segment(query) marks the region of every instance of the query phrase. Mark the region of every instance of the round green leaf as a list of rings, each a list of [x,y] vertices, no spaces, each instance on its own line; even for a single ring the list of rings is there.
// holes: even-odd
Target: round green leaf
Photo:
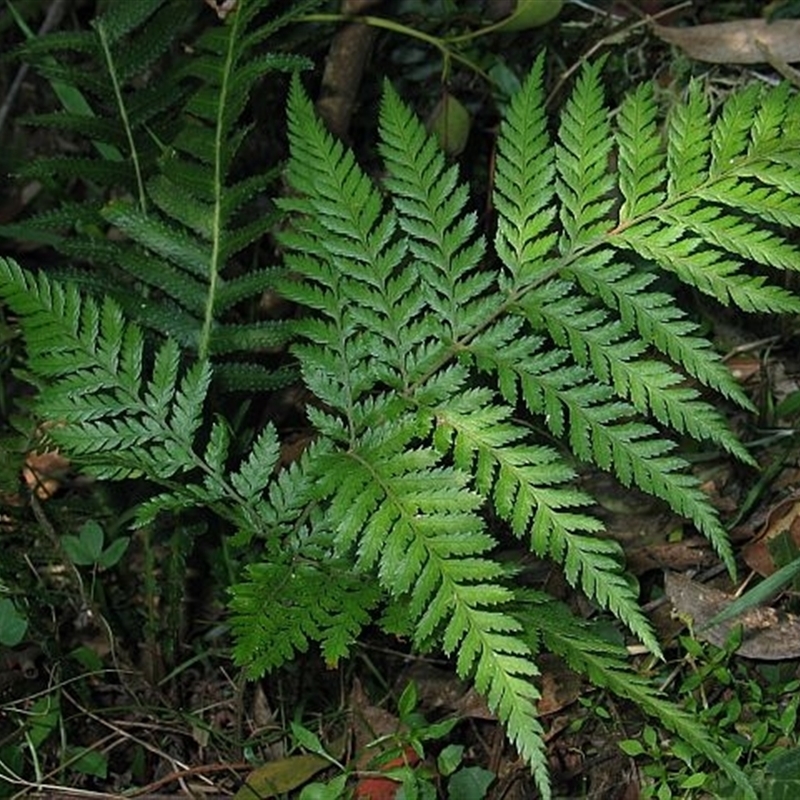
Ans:
[[[13,647],[20,643],[23,639],[27,630],[28,623],[25,617],[21,615],[12,601],[6,597],[0,600],[0,644],[9,647]]]

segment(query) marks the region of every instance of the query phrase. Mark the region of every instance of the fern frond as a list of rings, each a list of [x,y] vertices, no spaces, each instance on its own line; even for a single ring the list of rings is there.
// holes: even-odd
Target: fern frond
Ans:
[[[135,186],[135,174],[127,165],[120,162],[88,158],[66,157],[39,158],[23,166],[19,173],[21,177],[51,180],[56,177],[74,178],[79,177],[89,181],[94,181],[102,185],[118,185],[131,187]],[[10,236],[13,232],[4,225],[2,229]],[[27,219],[24,224],[32,224],[32,219]],[[66,213],[62,207],[61,213]],[[96,219],[93,214],[92,222]]]
[[[700,206],[697,199],[673,205],[660,217],[679,230],[683,229],[693,232],[705,241],[712,242],[721,249],[758,263],[775,268],[793,270],[798,268],[799,260],[797,250],[776,234],[738,216],[727,214],[720,208],[710,205]]]
[[[419,275],[427,289],[426,303],[441,325],[446,326],[445,338],[455,340],[470,331],[480,317],[485,300],[483,296],[493,280],[491,274],[475,271],[485,248],[482,238],[474,236],[477,215],[466,211],[467,186],[459,185],[456,166],[446,167],[443,153],[418,121],[387,82],[381,110],[382,153],[389,172],[385,182],[392,195],[400,227],[407,233],[409,253],[418,260]]]
[[[332,666],[347,654],[363,628],[369,622],[380,595],[375,586],[366,576],[348,573],[347,564],[329,560],[313,563],[298,560],[297,562],[263,562],[248,565],[245,574],[246,580],[231,587],[231,624],[236,637],[234,656],[238,664],[246,666],[247,674],[256,678],[307,651],[310,641],[320,643],[326,662]],[[327,588],[320,593],[321,585]]]
[[[741,261],[727,257],[727,252],[708,245],[698,236],[689,235],[679,239],[681,228],[644,222],[634,225],[619,233],[615,243],[621,246],[628,246],[639,254],[654,261],[667,270],[671,271],[683,282],[716,299],[725,305],[734,304],[747,312],[796,313],[800,312],[800,299],[781,287],[767,284],[764,276],[751,277],[741,272]]]
[[[77,242],[80,234],[71,225],[62,238],[47,239],[63,252],[85,258],[96,270],[126,275],[125,290],[112,287],[106,289],[135,321],[178,341],[188,353],[220,362],[252,362],[252,368],[238,366],[218,372],[220,385],[267,389],[285,381],[285,375],[271,379],[265,358],[257,364],[258,352],[273,351],[286,342],[286,328],[268,321],[248,323],[236,305],[253,301],[274,283],[270,269],[250,273],[237,260],[241,251],[272,230],[277,216],[248,208],[278,175],[274,167],[235,183],[230,177],[236,155],[251,129],[240,118],[255,84],[269,72],[301,70],[308,62],[293,54],[265,52],[261,45],[266,31],[280,28],[313,3],[305,2],[280,15],[262,13],[273,4],[267,0],[246,0],[224,26],[210,26],[193,41],[191,59],[169,51],[200,9],[190,0],[167,3],[143,0],[121,10],[110,8],[94,22],[98,35],[75,39],[52,38],[50,48],[31,48],[30,57],[46,61],[75,46],[102,62],[106,80],[93,82],[92,105],[36,119],[37,124],[57,125],[92,138],[102,148],[96,161],[57,160],[37,168],[76,172],[138,195],[136,204],[119,200],[104,207],[92,206],[85,229],[123,231],[109,247],[103,240]],[[154,62],[171,57],[165,80],[150,79]],[[119,161],[109,159],[109,146],[119,153]]]
[[[376,391],[381,384],[396,391],[410,390],[415,400],[449,394],[464,378],[457,369],[434,379],[446,344],[465,330],[470,314],[478,313],[487,278],[472,279],[483,243],[472,240],[473,219],[463,217],[465,193],[420,124],[388,88],[382,109],[383,148],[394,207],[386,209],[379,191],[318,120],[296,79],[290,92],[289,113],[292,156],[287,174],[295,194],[280,203],[292,216],[292,229],[281,236],[291,270],[303,278],[283,287],[288,296],[318,311],[320,316],[298,322],[297,330],[308,342],[294,348],[307,385],[329,410],[308,412],[317,429],[337,446],[319,462],[317,488],[339,557],[352,553],[359,572],[374,573],[388,599],[403,600],[417,646],[426,647],[439,640],[447,653],[458,653],[457,668],[460,676],[473,677],[524,756],[540,768],[544,762],[543,742],[532,702],[538,694],[529,679],[536,670],[514,635],[518,623],[501,609],[512,595],[502,584],[504,571],[486,555],[495,545],[477,511],[483,497],[468,488],[469,475],[441,464],[442,455],[423,443],[430,423],[400,396]],[[545,792],[544,772],[536,771]],[[398,237],[398,222],[407,236]]]
[[[148,379],[144,356],[144,340],[141,330],[125,320],[118,306],[108,298],[100,306],[91,298],[83,298],[74,286],[63,286],[41,273],[33,277],[13,262],[0,260],[0,293],[10,308],[20,315],[30,354],[28,364],[34,374],[48,379],[37,400],[38,412],[53,423],[47,435],[83,462],[85,468],[99,477],[117,478],[147,473],[162,480],[198,464],[193,452],[195,435],[202,420],[202,410],[211,377],[207,363],[198,362],[180,377],[178,346],[168,340],[158,350]]]
[[[622,262],[582,258],[569,268],[587,294],[601,297],[606,305],[617,312],[626,334],[637,330],[647,342],[684,369],[692,377],[745,408],[754,410],[753,405],[717,354],[712,349],[709,341],[695,334],[699,326],[689,321],[670,295],[650,289],[656,280],[655,274],[636,270],[629,264]]]
[[[790,227],[800,226],[800,192],[784,185],[779,173],[768,170],[759,172],[759,180],[733,177],[728,177],[699,188],[696,193],[699,198],[726,206],[738,208],[742,213],[755,216],[769,222]]]
[[[495,543],[484,531],[483,521],[474,513],[482,499],[467,489],[467,476],[455,470],[437,466],[441,456],[429,449],[397,450],[417,423],[409,419],[405,426],[378,433],[374,447],[332,457],[325,465],[327,477],[321,481],[320,491],[333,495],[328,518],[333,526],[340,551],[356,547],[359,570],[375,570],[385,591],[395,598],[407,598],[407,613],[414,622],[414,639],[419,647],[430,646],[431,640],[440,639],[447,655],[457,653],[457,672],[462,678],[471,678],[503,722],[512,741],[535,770],[543,794],[545,755],[541,727],[535,718],[533,704],[539,694],[529,679],[538,673],[515,635],[520,625],[498,607],[510,601],[512,594],[498,583],[503,573],[501,567],[484,556]]]
[[[772,222],[796,224],[798,184],[783,182],[788,192],[766,188],[775,181],[781,182],[783,154],[793,148],[791,135],[776,143],[777,131],[786,114],[788,90],[784,87],[763,91],[756,83],[728,99],[716,119],[712,120],[698,84],[691,84],[685,101],[672,110],[668,141],[668,198],[636,215],[623,216],[610,242],[633,250],[676,274],[680,280],[726,304],[732,303],[747,311],[797,312],[797,299],[781,287],[767,284],[763,275],[751,276],[742,271],[742,258],[778,269],[797,269],[800,265],[797,251],[781,236],[743,216],[749,212]],[[658,139],[641,132],[640,146],[653,147]],[[619,139],[621,144],[631,137],[621,122]]]
[[[698,81],[692,81],[687,89],[685,101],[676,103],[670,110],[667,143],[668,183],[667,189],[669,197],[679,197],[703,184],[706,178],[710,160],[710,140],[711,122],[709,118],[709,104]]]
[[[712,128],[711,139],[709,176],[712,180],[719,175],[728,172],[732,164],[746,152],[750,139],[751,131],[761,95],[760,85],[753,83],[741,91],[730,95],[726,101]]]
[[[658,110],[655,102],[653,89],[650,84],[641,84],[637,89],[626,97],[619,110],[617,121],[618,129],[617,142],[619,150],[618,159],[619,187],[624,200],[619,212],[620,221],[634,218],[647,213],[661,204],[664,198],[665,156],[656,123]]]

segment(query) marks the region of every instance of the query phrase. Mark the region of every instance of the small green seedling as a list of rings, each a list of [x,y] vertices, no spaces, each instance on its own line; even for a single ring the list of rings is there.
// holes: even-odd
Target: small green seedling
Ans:
[[[129,537],[121,537],[112,542],[108,547],[104,549],[105,534],[101,526],[94,520],[88,520],[81,528],[77,536],[67,535],[62,538],[62,544],[65,552],[75,566],[90,566],[95,565],[100,568],[107,569],[118,563],[124,554],[129,544]]]

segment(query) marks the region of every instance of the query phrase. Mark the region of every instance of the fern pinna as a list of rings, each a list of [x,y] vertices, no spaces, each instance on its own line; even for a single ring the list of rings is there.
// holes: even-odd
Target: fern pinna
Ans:
[[[536,653],[543,648],[559,653],[594,682],[634,701],[722,767],[747,797],[755,797],[745,775],[691,717],[668,704],[626,665],[626,654],[546,595],[519,587],[513,567],[498,562],[482,511],[489,506],[532,551],[561,565],[570,583],[622,622],[656,654],[660,648],[623,571],[621,551],[587,510],[592,499],[574,486],[575,472],[563,453],[540,442],[518,419],[522,405],[577,456],[662,499],[706,534],[729,569],[734,558],[723,528],[668,432],[719,446],[746,462],[753,461],[695,385],[749,408],[748,399],[661,282],[663,272],[721,301],[750,311],[799,311],[800,300],[757,273],[759,263],[774,269],[798,269],[800,260],[780,229],[800,223],[800,189],[793,177],[798,149],[798,101],[786,87],[746,89],[713,114],[696,83],[671,111],[663,133],[652,87],[641,87],[626,98],[613,118],[603,99],[598,64],[586,66],[562,114],[555,142],[547,131],[541,57],[508,109],[499,137],[494,196],[498,219],[492,254],[480,234],[457,173],[390,86],[385,87],[380,126],[385,175],[380,188],[318,121],[298,79],[292,84],[289,103],[291,193],[279,203],[289,223],[280,236],[289,276],[279,284],[284,295],[304,308],[294,352],[305,384],[315,398],[307,413],[318,435],[298,460],[276,473],[278,432],[267,427],[241,465],[229,467],[227,424],[216,419],[207,435],[192,443],[210,371],[203,360],[183,377],[169,344],[150,362],[139,348],[137,326],[123,321],[111,300],[103,307],[1,261],[2,295],[23,318],[30,353],[41,353],[58,340],[62,362],[74,349],[77,373],[32,358],[31,371],[54,380],[43,396],[43,412],[61,422],[49,434],[78,452],[102,476],[138,469],[168,488],[139,510],[140,524],[161,510],[205,503],[238,527],[237,544],[264,547],[231,594],[236,659],[254,676],[279,666],[316,641],[331,663],[345,655],[369,620],[410,638],[419,651],[439,647],[454,657],[458,674],[473,679],[534,771],[542,796],[550,796],[542,731],[536,716]],[[113,449],[101,445],[106,432],[129,436]],[[122,351],[109,342],[109,325],[122,337]],[[76,431],[90,431],[94,444],[76,443]],[[182,472],[159,465],[181,460]]]

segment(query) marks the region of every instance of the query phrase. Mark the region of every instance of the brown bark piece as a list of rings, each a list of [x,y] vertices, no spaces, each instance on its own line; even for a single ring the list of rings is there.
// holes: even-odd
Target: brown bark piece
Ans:
[[[326,61],[317,108],[331,133],[344,140],[348,132],[364,70],[377,30],[371,26],[359,23],[345,24],[334,36]],[[349,15],[362,14],[381,0],[343,0],[341,13]]]

